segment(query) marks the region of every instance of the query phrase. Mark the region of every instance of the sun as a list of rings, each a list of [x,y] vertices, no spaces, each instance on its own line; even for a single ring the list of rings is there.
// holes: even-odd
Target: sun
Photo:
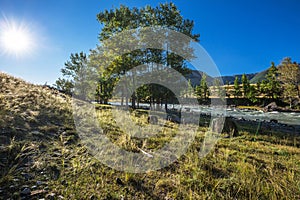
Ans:
[[[0,51],[5,54],[14,55],[18,57],[25,55],[33,51],[34,45],[33,37],[27,26],[26,26],[22,23],[18,23],[14,21],[10,21],[6,19],[5,21],[0,23]]]

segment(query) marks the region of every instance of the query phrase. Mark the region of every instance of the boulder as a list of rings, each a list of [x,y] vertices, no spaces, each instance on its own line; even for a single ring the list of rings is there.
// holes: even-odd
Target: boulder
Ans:
[[[270,123],[278,123],[278,120],[274,119],[270,119]]]
[[[147,123],[154,124],[158,124],[158,120],[157,116],[153,115],[149,115],[147,121],[149,122]]]
[[[264,111],[267,112],[277,111],[278,109],[278,107],[276,103],[275,102],[271,102],[271,103],[264,107]]]

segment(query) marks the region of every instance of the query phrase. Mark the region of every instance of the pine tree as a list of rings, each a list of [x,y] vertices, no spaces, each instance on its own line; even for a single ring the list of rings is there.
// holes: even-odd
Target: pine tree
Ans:
[[[207,76],[204,72],[202,75],[202,77],[200,83],[201,92],[202,94],[202,98],[207,99],[209,96],[209,92],[208,88],[209,90],[207,83]]]
[[[265,91],[267,95],[268,96],[274,99],[278,98],[280,96],[280,92],[281,88],[280,84],[278,80],[278,70],[275,65],[273,61],[271,64],[271,66],[268,70],[266,77],[266,80]]]
[[[92,97],[92,91],[90,91],[90,84],[91,86],[90,80],[92,72],[92,67],[91,69],[88,65],[88,59],[85,53],[81,52],[79,53],[71,54],[70,59],[65,63],[65,67],[61,69],[61,72],[64,78],[59,78],[56,82],[55,86],[59,89],[65,90],[66,93],[71,93],[76,96],[78,97],[76,98],[86,99]]]
[[[238,76],[236,76],[234,82],[234,97],[236,98],[240,97],[241,93],[241,90]]]
[[[242,82],[243,96],[244,98],[248,96],[248,94],[250,91],[250,83],[246,75],[244,73],[242,76]]]

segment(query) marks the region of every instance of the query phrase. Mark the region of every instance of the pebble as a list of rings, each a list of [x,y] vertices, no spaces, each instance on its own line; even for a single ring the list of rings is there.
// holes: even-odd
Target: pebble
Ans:
[[[25,180],[27,180],[31,179],[31,175],[27,173],[20,173],[24,176]]]
[[[43,182],[42,181],[38,181],[35,183],[39,186],[43,184]]]
[[[13,182],[19,182],[19,179],[15,178],[14,180],[13,178]]]
[[[21,191],[21,195],[29,195],[31,192],[30,188],[25,188]]]
[[[51,193],[47,195],[46,198],[50,200],[54,200],[55,198],[55,193]]]
[[[67,181],[66,180],[62,180],[61,183],[63,185],[67,185]]]
[[[24,185],[20,188],[22,189],[29,188],[29,186],[28,185]]]
[[[68,140],[69,141],[65,141],[63,144],[67,146],[67,145],[71,145],[72,143],[72,141]]]
[[[123,185],[123,183],[121,179],[120,178],[116,178],[116,183],[120,185]]]

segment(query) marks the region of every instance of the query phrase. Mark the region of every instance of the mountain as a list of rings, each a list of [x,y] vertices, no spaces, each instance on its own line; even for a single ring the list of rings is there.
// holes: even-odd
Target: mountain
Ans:
[[[191,80],[192,85],[195,86],[200,84],[200,81],[202,77],[203,72],[195,70],[191,70],[191,73],[187,74],[185,77],[187,80]],[[208,85],[212,85],[213,83],[214,78],[208,75],[207,76],[207,83]]]
[[[259,82],[260,82],[266,79],[265,77],[268,72],[268,70],[263,70],[265,71],[262,71],[258,73],[251,79],[250,78],[250,83],[254,83],[252,84]]]
[[[229,83],[227,84],[234,84],[235,77],[237,76],[239,79],[240,81],[243,74],[237,74],[239,75],[225,76],[221,76],[222,80],[223,78],[223,83],[225,84]],[[250,80],[254,77],[255,77],[257,73],[252,73],[250,74],[246,74],[246,75],[248,79],[249,80]]]
[[[193,86],[199,85],[200,83],[201,77],[202,79],[202,74],[203,72],[195,70],[192,70],[191,73],[190,73],[185,76],[188,81],[190,79]],[[239,75],[226,76],[222,76],[217,78],[222,78],[224,84],[230,83],[228,84],[233,84],[236,76],[238,76],[241,81],[242,74],[237,74]],[[213,85],[214,79],[213,77],[207,75],[207,81],[208,85]],[[257,73],[254,73],[250,74],[246,74],[247,78],[250,80],[257,75]]]

